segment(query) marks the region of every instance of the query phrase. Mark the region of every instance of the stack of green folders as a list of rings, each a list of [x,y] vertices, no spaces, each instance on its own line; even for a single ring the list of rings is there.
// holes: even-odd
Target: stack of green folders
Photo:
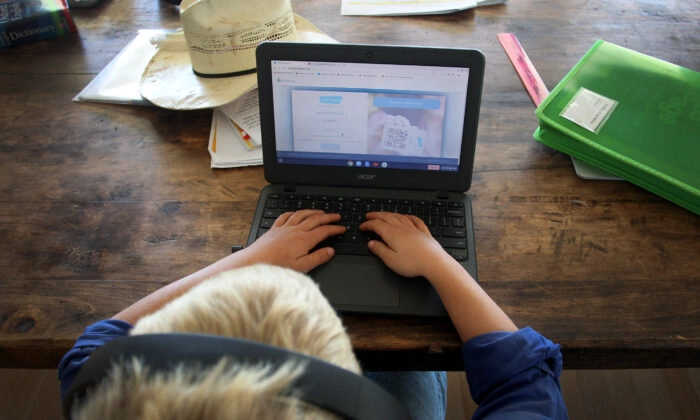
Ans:
[[[623,178],[700,215],[700,73],[600,40],[593,46],[547,97],[536,110],[539,126],[534,134],[536,140]]]

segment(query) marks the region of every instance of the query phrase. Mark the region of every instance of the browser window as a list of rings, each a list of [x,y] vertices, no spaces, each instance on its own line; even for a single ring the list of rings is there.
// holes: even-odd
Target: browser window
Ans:
[[[278,162],[284,164],[318,165],[449,171],[458,171],[462,139],[469,68],[382,64],[282,61],[273,61],[271,67],[272,73],[276,140]]]

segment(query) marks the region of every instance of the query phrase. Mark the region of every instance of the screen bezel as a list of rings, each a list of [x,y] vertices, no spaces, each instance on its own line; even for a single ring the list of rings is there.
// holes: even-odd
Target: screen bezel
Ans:
[[[271,183],[375,187],[380,188],[396,188],[402,185],[406,188],[428,190],[467,191],[471,185],[485,63],[484,55],[478,50],[469,49],[353,44],[316,44],[289,42],[264,42],[259,45],[256,52],[258,85],[265,179]],[[273,60],[327,62],[344,62],[415,65],[469,68],[469,73],[460,158],[459,170],[453,172],[372,168],[352,168],[340,166],[328,166],[279,164],[277,158],[271,64]],[[406,186],[406,180],[410,180],[410,184]]]

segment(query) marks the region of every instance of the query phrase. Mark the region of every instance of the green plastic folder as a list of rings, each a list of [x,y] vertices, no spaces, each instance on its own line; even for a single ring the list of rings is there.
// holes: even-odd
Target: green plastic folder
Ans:
[[[535,110],[540,124],[534,134],[536,140],[625,179],[695,213],[700,215],[700,73],[616,45],[599,39],[576,65]]]

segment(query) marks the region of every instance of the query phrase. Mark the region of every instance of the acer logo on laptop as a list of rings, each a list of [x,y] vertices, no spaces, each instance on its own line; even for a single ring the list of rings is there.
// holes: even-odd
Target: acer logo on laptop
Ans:
[[[371,181],[375,179],[376,175],[372,174],[360,174],[356,176],[358,180],[364,180]]]

